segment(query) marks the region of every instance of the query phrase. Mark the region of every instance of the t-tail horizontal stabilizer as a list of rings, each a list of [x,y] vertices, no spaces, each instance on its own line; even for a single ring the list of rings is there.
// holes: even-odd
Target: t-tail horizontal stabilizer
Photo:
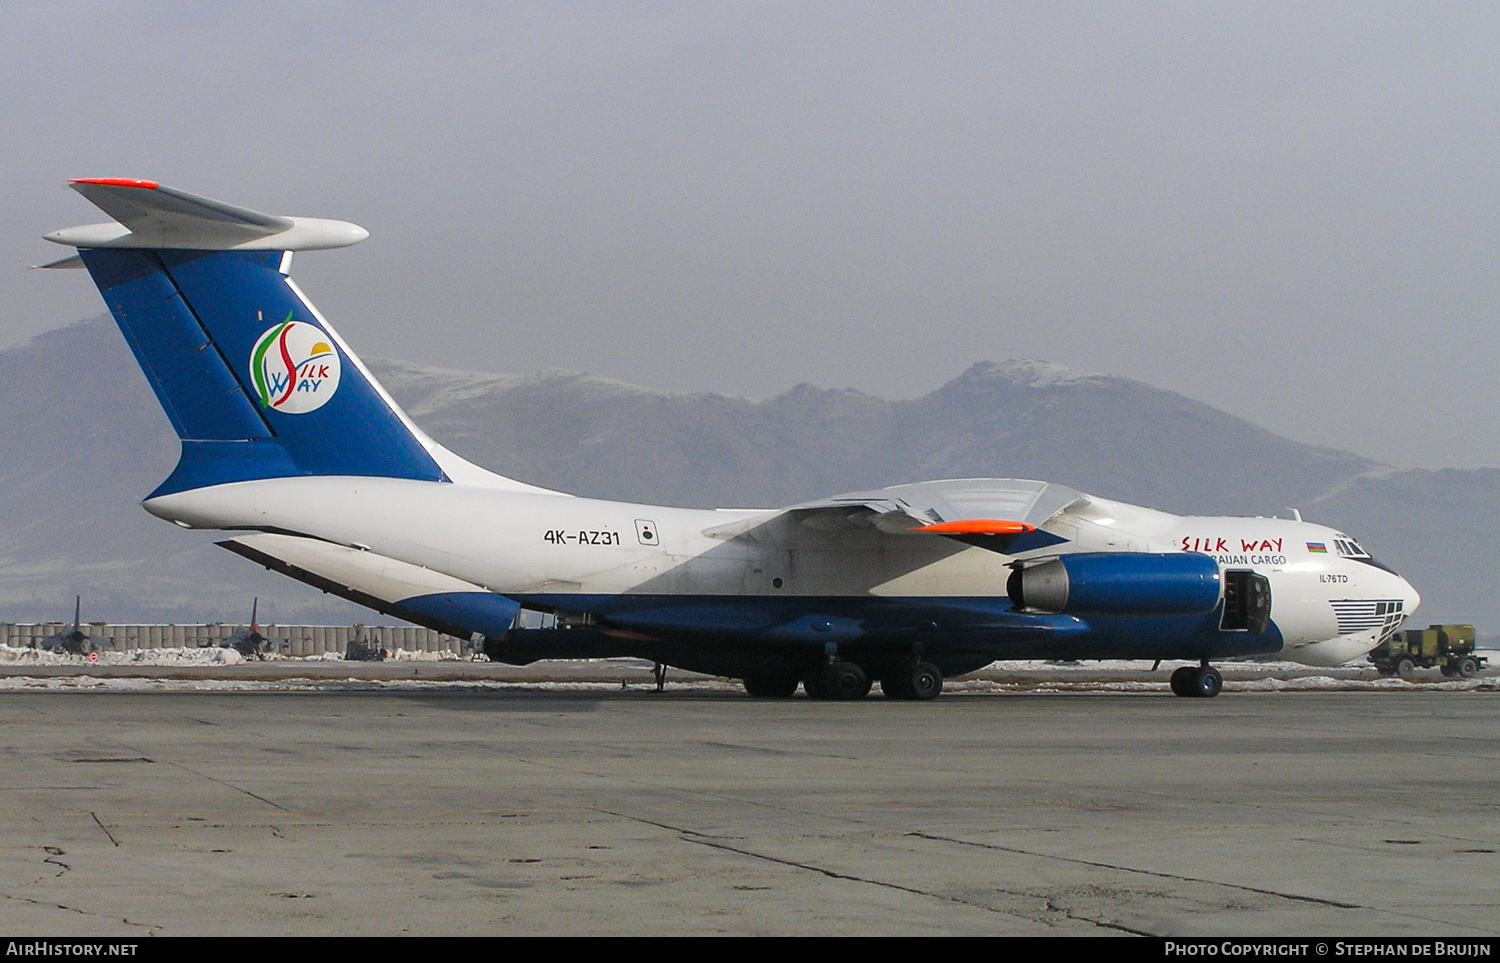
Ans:
[[[78,247],[77,258],[89,271],[183,444],[176,470],[151,497],[225,483],[306,475],[366,476],[465,484],[516,491],[542,491],[475,466],[433,441],[410,420],[290,278],[291,252],[347,246],[367,237],[365,229],[344,221],[268,215],[140,180],[101,178],[72,181],[70,186],[117,219],[117,223],[70,228],[47,235],[48,240]],[[71,267],[71,257],[47,266]]]
[[[79,248],[132,248],[139,249],[292,251],[331,249],[352,245],[369,237],[366,229],[342,220],[268,215],[169,188],[151,181],[114,178],[90,178],[71,181],[70,186],[115,219],[114,223],[84,225],[64,229],[44,235],[48,241]],[[66,260],[46,266],[66,266]]]
[[[471,478],[490,475],[452,455],[416,428],[289,277],[290,251],[349,245],[367,236],[365,230],[347,222],[270,216],[164,187],[148,181],[93,179],[72,182],[71,187],[118,219],[118,224],[68,229],[47,236],[49,240],[75,245],[183,444],[176,470],[151,497],[224,483],[306,475],[367,476],[447,482],[446,464]]]

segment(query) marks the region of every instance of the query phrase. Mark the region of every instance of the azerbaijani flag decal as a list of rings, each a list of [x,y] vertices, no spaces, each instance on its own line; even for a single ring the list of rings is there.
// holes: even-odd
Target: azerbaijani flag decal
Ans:
[[[1327,553],[1326,544],[1321,542],[1307,542],[1306,545],[1309,553],[1318,553],[1325,554]]]

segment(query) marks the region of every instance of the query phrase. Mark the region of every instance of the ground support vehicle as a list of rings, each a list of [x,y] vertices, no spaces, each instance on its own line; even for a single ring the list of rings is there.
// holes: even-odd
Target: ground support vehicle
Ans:
[[[1475,636],[1473,625],[1442,624],[1423,629],[1410,629],[1394,632],[1388,640],[1370,652],[1368,659],[1382,675],[1408,677],[1418,668],[1439,668],[1444,676],[1466,678],[1474,675],[1486,665],[1487,659],[1474,654]]]

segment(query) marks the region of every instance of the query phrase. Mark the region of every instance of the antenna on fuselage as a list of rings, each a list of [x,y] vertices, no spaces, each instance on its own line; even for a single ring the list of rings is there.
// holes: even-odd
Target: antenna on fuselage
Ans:
[[[1300,523],[1303,519],[1299,509],[1290,507],[1287,508],[1292,514],[1293,520]]]

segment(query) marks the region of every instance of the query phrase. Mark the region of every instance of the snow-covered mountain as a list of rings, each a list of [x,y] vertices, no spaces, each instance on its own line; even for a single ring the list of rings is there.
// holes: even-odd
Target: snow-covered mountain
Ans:
[[[423,428],[461,455],[517,479],[584,495],[693,506],[773,506],[844,491],[930,478],[986,476],[1033,477],[1175,512],[1273,514],[1297,506],[1307,518],[1344,527],[1415,583],[1426,599],[1421,617],[1500,626],[1500,604],[1493,591],[1500,568],[1500,471],[1396,471],[1353,454],[1295,443],[1213,407],[1139,382],[1035,361],[981,362],[921,399],[889,401],[856,391],[800,385],[767,400],[659,391],[574,372],[490,375],[400,362],[374,362],[369,366]],[[261,595],[264,620],[374,620],[374,615],[262,571],[213,546],[211,534],[185,532],[151,518],[137,504],[171,470],[176,439],[111,321],[96,318],[0,352],[0,619],[58,617],[76,592],[96,619],[242,620],[251,595]]]

